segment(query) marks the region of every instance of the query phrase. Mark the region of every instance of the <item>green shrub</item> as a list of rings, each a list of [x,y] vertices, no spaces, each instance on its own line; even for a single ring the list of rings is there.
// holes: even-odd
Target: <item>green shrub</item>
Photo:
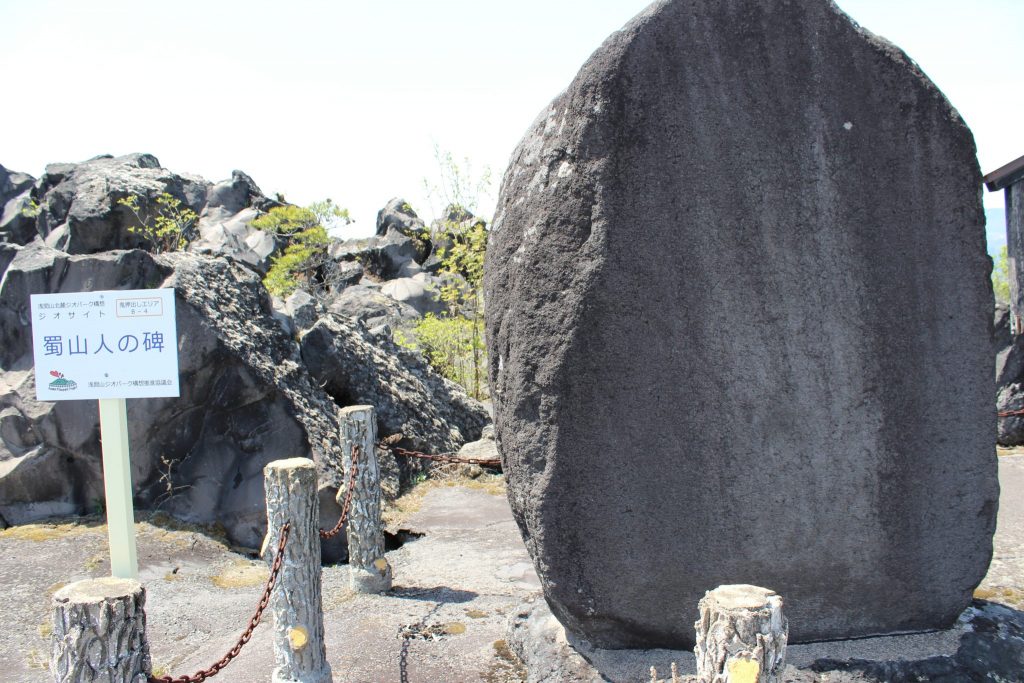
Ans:
[[[1008,255],[1008,249],[1004,245],[996,257],[992,273],[992,282],[996,303],[1008,304],[1010,296]]]
[[[409,334],[396,332],[396,342],[421,351],[434,368],[444,376],[462,385],[472,397],[482,400],[488,396],[485,374],[487,359],[484,331],[484,303],[482,287],[487,238],[487,223],[481,219],[465,222],[445,219],[434,234],[424,234],[425,238],[447,237],[452,246],[440,252],[441,264],[439,275],[448,282],[440,289],[439,298],[447,305],[448,313],[438,316],[429,314],[412,327]],[[487,169],[475,180],[468,160],[461,166],[454,161],[451,154],[434,149],[440,170],[440,184],[433,186],[425,182],[429,192],[440,194],[447,206],[445,213],[449,216],[470,215],[476,207],[477,196],[485,192],[490,182],[490,174]]]
[[[198,220],[198,215],[187,206],[183,206],[182,201],[165,192],[155,199],[155,211],[150,204],[144,208],[140,207],[138,194],[117,200],[117,204],[126,207],[133,215],[139,224],[128,226],[128,232],[140,235],[150,243],[151,247],[156,253],[177,251],[185,248],[190,240],[192,231]]]
[[[408,331],[396,330],[394,337],[396,343],[421,352],[433,368],[443,376],[463,386],[472,397],[482,400],[487,397],[486,385],[482,380],[481,374],[486,352],[483,342],[483,317],[474,320],[460,315],[449,315],[437,316],[429,312]]]
[[[286,245],[280,254],[272,259],[272,265],[262,283],[272,295],[285,298],[301,287],[315,293],[326,287],[326,279],[323,272],[329,261],[327,250],[330,240],[324,224],[339,221],[349,222],[348,212],[335,205],[332,200],[326,199],[307,208],[291,205],[272,208],[268,213],[253,220],[251,226],[272,233]]]

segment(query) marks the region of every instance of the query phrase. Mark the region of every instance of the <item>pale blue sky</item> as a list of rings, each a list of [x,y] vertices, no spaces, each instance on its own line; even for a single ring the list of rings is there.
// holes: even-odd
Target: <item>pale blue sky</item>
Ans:
[[[430,0],[353,0],[273,2],[226,0],[155,2],[145,0],[0,0],[0,73],[4,74],[6,98],[0,109],[0,164],[38,176],[47,162],[82,160],[101,153],[151,152],[168,168],[222,180],[236,167],[249,173],[266,193],[283,192],[291,202],[304,203],[329,196],[350,209],[361,232],[371,231],[377,210],[392,196],[402,195],[429,218],[437,210],[424,197],[422,178],[435,175],[434,144],[493,169],[496,187],[512,149],[542,107],[569,83],[586,58],[605,38],[648,4],[646,0]],[[839,0],[839,4],[865,27],[899,44],[941,87],[974,131],[984,173],[1024,154],[1024,94],[1018,69],[1024,40],[1024,0]],[[985,196],[987,207],[1003,206],[1000,194]],[[481,213],[489,216],[494,198],[482,202]]]

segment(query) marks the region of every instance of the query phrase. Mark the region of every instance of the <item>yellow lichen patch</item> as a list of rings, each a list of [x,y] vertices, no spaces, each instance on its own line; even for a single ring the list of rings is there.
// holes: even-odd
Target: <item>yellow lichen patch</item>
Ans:
[[[183,550],[193,550],[198,546],[218,548],[229,548],[226,536],[226,529],[220,524],[203,525],[184,522],[162,512],[157,512],[150,515],[145,519],[136,523],[136,533],[139,539],[148,538],[173,545]]]
[[[323,596],[323,610],[326,612],[337,608],[343,604],[351,601],[359,594],[354,591],[342,589],[335,591],[325,592]]]
[[[51,622],[47,621],[40,624],[38,628],[39,634],[41,638],[47,639],[51,636],[53,631],[53,627]]]
[[[466,632],[466,625],[460,622],[451,622],[443,626],[443,633],[450,635],[460,635]]]
[[[49,662],[45,655],[35,649],[31,649],[26,656],[27,665],[32,669],[47,669],[49,666]]]
[[[46,588],[47,595],[51,596],[55,593],[62,588],[68,584],[65,582],[58,582],[51,585]]]
[[[374,567],[380,572],[383,573],[388,569],[388,563],[386,559],[382,558],[379,558],[373,562]]]
[[[729,661],[727,666],[729,679],[730,683],[756,683],[760,669],[759,661],[743,658],[736,658]]]
[[[87,526],[74,522],[60,522],[62,523],[34,524],[29,524],[10,527],[0,531],[0,539],[9,540],[23,540],[41,542],[77,537],[90,532],[99,531],[105,531],[105,527]]]
[[[494,658],[487,671],[481,673],[481,680],[487,683],[509,683],[513,681],[524,681],[527,677],[527,672],[521,661],[504,640],[498,640],[493,643],[494,653]]]
[[[487,612],[480,610],[472,609],[468,609],[464,611],[469,618],[476,619],[483,618],[487,616]]]
[[[213,540],[226,544],[227,536],[225,527],[221,523],[205,524],[198,524],[181,521],[163,512],[154,512],[147,518],[135,524],[138,533],[159,531],[168,532],[188,532],[201,534]]]
[[[1019,609],[1024,608],[1024,590],[1015,587],[999,586],[988,588],[979,588],[974,591],[974,598],[997,602]]]
[[[84,565],[85,571],[93,572],[100,568],[107,559],[107,553],[101,553],[92,556],[85,561]]]
[[[264,564],[247,560],[238,559],[211,578],[212,583],[219,588],[228,589],[260,585],[266,582],[269,576],[269,568]]]
[[[293,627],[288,630],[288,637],[290,646],[293,651],[298,651],[305,647],[308,642],[308,633],[305,628],[301,627]]]

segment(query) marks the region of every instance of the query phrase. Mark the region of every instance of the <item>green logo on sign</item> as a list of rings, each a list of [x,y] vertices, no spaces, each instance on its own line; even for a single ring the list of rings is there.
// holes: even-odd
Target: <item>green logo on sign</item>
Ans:
[[[64,377],[63,373],[52,369],[49,374],[56,378],[48,385],[51,390],[60,391],[70,391],[77,388],[77,383]]]

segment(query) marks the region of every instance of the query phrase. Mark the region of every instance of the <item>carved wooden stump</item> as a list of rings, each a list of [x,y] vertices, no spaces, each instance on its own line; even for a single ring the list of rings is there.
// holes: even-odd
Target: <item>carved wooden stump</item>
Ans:
[[[53,629],[51,639],[50,669],[56,683],[145,683],[151,670],[149,647],[146,635],[145,590],[137,580],[110,577],[80,581],[64,587],[53,596]]]
[[[788,624],[782,612],[782,598],[771,590],[755,586],[741,585],[723,585],[707,593],[699,603],[700,619],[695,623],[697,675],[700,683],[780,683],[788,635]]]
[[[332,683],[331,669],[326,659],[321,593],[321,572],[319,526],[319,508],[317,500],[317,473],[314,463],[305,457],[270,462],[264,469],[268,520],[267,561],[272,562],[283,523],[291,522],[290,531],[280,572],[269,603],[274,619],[274,645],[276,666],[272,676],[273,683]]]
[[[376,426],[373,406],[353,406],[342,409],[339,414],[341,426],[342,454],[346,474],[344,482],[347,487],[352,465],[353,448],[358,447],[357,472],[346,528],[350,571],[350,585],[353,590],[362,593],[379,593],[390,589],[392,582],[392,570],[386,559],[381,511],[380,473],[375,454]],[[344,487],[339,493],[339,500],[343,499],[346,491]]]

